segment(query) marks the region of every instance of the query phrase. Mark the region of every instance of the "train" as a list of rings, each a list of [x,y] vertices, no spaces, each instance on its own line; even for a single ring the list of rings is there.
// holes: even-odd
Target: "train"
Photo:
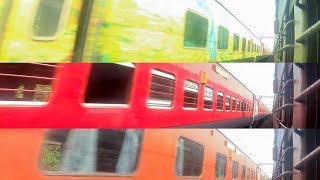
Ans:
[[[64,127],[75,128],[79,127],[106,128],[129,128],[192,127],[249,127],[270,114],[268,108],[243,84],[219,63],[205,63],[189,64],[177,63],[173,64],[167,63],[136,63],[64,63],[58,64],[18,63],[7,63],[0,66],[0,118],[2,127],[41,127],[45,128]]]
[[[274,95],[274,100],[272,113],[273,121],[273,125],[276,129],[277,127],[286,128],[309,128],[314,129],[320,128],[319,103],[320,102],[319,95],[320,92],[319,89],[320,82],[319,77],[319,70],[320,68],[318,63],[276,63],[275,68],[275,76],[273,85]]]
[[[318,180],[320,176],[319,173],[319,163],[320,143],[319,139],[320,135],[320,129],[284,129],[283,131],[279,131],[275,130],[273,156],[274,163],[273,168],[273,172],[272,179],[274,180],[278,179],[297,180],[307,180],[311,179]]]
[[[276,8],[276,16],[274,24],[275,40],[274,51],[274,62],[290,62],[301,63],[320,62],[319,38],[320,22],[320,16],[319,12],[320,8],[319,2],[316,0],[307,0],[303,1],[299,0],[289,0],[285,1],[281,0],[275,0]]]
[[[2,129],[0,132],[0,158],[2,162],[0,166],[0,173],[2,178],[14,180],[19,179],[33,180],[60,179],[73,179],[77,178],[94,180],[95,179],[105,179],[109,180],[124,179],[132,180],[155,179],[169,179],[167,180],[196,178],[201,180],[210,179],[259,180],[266,180],[267,177],[260,167],[256,164],[241,150],[217,129],[100,129]]]
[[[183,0],[169,1],[165,3],[161,0],[81,0],[77,1],[69,0],[50,1],[42,0],[33,1],[27,0],[1,0],[0,5],[0,62],[19,62],[23,63],[30,62],[46,63],[79,62],[161,62],[173,63],[194,62],[256,61],[263,53],[264,46],[259,38],[251,30],[223,5],[225,0]]]

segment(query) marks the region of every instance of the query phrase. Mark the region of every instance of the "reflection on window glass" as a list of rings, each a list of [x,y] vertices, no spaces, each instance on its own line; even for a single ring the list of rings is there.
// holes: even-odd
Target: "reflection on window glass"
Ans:
[[[39,2],[34,19],[34,21],[32,27],[32,31],[34,36],[41,37],[51,37],[55,35],[59,27],[60,17],[61,19],[64,3],[69,0],[39,0]]]
[[[189,11],[187,11],[186,18],[185,26],[184,41],[184,46],[187,47],[193,47],[202,48],[206,47],[208,31],[208,19],[205,18],[193,12]]]
[[[142,131],[137,129],[117,130],[78,129],[71,130],[52,130],[48,133],[42,149],[40,160],[41,164],[41,169],[47,171],[53,171],[63,173],[93,173],[97,172],[108,173],[113,173],[128,174],[133,172],[136,168],[141,141]]]
[[[178,141],[177,155],[176,160],[176,169],[175,171],[177,176],[200,176],[202,172],[204,150],[203,146],[185,138],[180,137]]]
[[[215,172],[216,177],[220,178],[224,178],[226,174],[227,157],[219,153],[217,153],[216,157]]]

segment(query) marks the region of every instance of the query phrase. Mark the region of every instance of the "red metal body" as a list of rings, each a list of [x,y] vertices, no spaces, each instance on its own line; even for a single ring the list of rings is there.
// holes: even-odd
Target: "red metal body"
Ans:
[[[106,104],[101,106],[90,105],[84,102],[90,71],[93,64],[81,63],[75,63],[71,64],[60,64],[56,66],[51,91],[41,91],[44,92],[51,92],[48,102],[30,102],[26,103],[23,101],[4,101],[0,96],[0,127],[44,127],[49,128],[60,127],[75,127],[115,128],[142,127],[146,128],[159,127],[170,127],[197,124],[220,121],[226,122],[229,120],[249,118],[269,113],[267,109],[259,100],[255,98],[254,94],[250,91],[233,76],[219,64],[146,64],[140,63],[134,65],[134,71],[132,81],[130,88],[128,105],[110,105]],[[167,72],[175,76],[175,82],[173,98],[173,104],[171,108],[149,108],[146,103],[150,96],[151,74],[151,69],[156,69],[165,72]],[[199,88],[197,100],[197,108],[191,110],[183,108],[184,94],[184,84],[185,80],[190,80],[199,84]],[[231,106],[233,97],[249,103],[248,111],[226,110],[226,94],[231,96],[230,106]],[[204,110],[204,86],[210,87],[214,90],[213,97],[213,110]],[[217,91],[223,92],[224,96],[223,106],[223,110],[217,110]],[[202,71],[208,73],[208,78],[206,83],[201,84],[201,75]],[[0,85],[0,91],[4,92],[9,89],[4,85]],[[224,71],[225,75],[217,74],[216,67]],[[253,100],[258,100],[258,107],[254,107]],[[35,91],[24,89],[26,93]],[[258,114],[254,112],[254,108],[258,108]],[[112,83],[107,86],[113,87]],[[11,89],[12,92],[18,89]],[[39,66],[39,64],[34,64],[34,66]]]

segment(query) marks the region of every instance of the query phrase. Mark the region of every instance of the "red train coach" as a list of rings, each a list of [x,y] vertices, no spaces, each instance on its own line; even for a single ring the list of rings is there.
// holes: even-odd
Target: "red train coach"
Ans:
[[[256,120],[269,113],[267,109],[255,96],[251,91],[219,64],[132,64],[128,63],[122,64],[96,64],[81,63],[77,64],[1,64],[0,69],[0,112],[1,126],[6,127],[109,127],[117,128],[136,127],[183,127],[187,126],[202,127],[241,127],[250,126]]]

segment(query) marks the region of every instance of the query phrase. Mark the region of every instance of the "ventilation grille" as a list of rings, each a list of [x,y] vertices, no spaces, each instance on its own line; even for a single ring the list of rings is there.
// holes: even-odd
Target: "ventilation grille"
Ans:
[[[175,86],[175,78],[173,75],[160,71],[156,70],[152,70],[151,73],[152,76],[151,81],[150,96],[148,101],[147,99],[147,106],[150,107],[158,108],[165,107],[172,107],[173,105],[174,94]]]

